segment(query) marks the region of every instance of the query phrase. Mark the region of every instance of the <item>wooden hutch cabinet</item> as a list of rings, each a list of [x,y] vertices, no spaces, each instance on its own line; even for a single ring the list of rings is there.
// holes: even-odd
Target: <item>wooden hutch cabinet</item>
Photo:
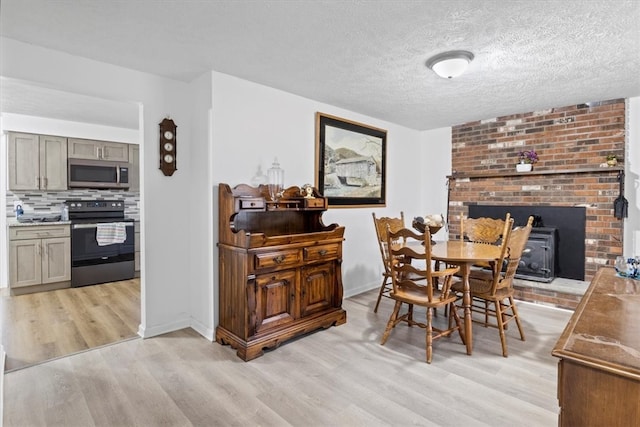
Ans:
[[[219,323],[216,329],[216,341],[221,344],[229,344],[237,350],[237,356],[246,361],[261,356],[265,348],[272,348],[291,338],[318,329],[346,323],[346,313],[341,307],[343,294],[341,268],[344,227],[336,224],[325,226],[321,218],[327,207],[327,199],[313,191],[314,198],[304,198],[299,187],[289,187],[278,202],[271,201],[267,186],[252,187],[242,184],[232,189],[226,184],[219,184]]]

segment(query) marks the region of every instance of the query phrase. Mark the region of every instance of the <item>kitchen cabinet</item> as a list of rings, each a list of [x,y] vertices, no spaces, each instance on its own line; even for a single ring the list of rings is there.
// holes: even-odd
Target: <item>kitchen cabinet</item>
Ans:
[[[267,186],[252,187],[242,184],[232,189],[226,184],[219,184],[219,322],[216,332],[216,341],[221,344],[228,344],[237,350],[237,356],[246,361],[262,356],[264,349],[276,347],[286,340],[315,330],[345,323],[347,314],[342,308],[343,291],[341,270],[344,227],[336,224],[325,226],[321,218],[327,207],[327,200],[314,191],[314,198],[304,198],[299,187],[289,187],[278,202],[270,200]]]
[[[55,136],[9,132],[8,137],[8,169],[9,173],[8,186],[9,190],[31,190],[54,191],[67,189],[67,138]]]
[[[68,138],[68,158],[95,160],[104,160],[122,162],[129,162],[129,144],[85,139]]]
[[[128,144],[129,171],[129,191],[140,191],[139,161],[139,145],[132,144]]]
[[[9,226],[9,253],[10,287],[12,294],[43,290],[42,288],[29,288],[38,285],[60,284],[64,287],[68,287],[71,277],[71,258],[70,225],[62,225],[30,226]]]
[[[639,306],[640,286],[637,280],[617,276],[613,267],[602,267],[597,272],[553,350],[552,354],[559,358],[557,394],[560,408],[558,426],[640,426],[640,337]]]

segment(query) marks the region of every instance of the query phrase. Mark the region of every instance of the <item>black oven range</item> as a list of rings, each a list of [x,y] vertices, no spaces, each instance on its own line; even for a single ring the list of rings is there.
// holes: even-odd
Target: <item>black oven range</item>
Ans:
[[[68,200],[64,203],[69,207],[69,219],[71,223],[71,287],[78,287],[130,279],[134,277],[134,256],[135,252],[134,235],[134,220],[125,218],[124,211],[125,206],[123,200]]]

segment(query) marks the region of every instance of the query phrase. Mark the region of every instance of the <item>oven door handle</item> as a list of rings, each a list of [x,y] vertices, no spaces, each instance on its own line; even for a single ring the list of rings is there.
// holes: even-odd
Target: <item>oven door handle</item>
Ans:
[[[97,228],[98,224],[96,223],[92,223],[88,224],[74,224],[72,225],[72,229],[84,229]],[[134,226],[134,223],[126,222],[124,227],[130,227]]]

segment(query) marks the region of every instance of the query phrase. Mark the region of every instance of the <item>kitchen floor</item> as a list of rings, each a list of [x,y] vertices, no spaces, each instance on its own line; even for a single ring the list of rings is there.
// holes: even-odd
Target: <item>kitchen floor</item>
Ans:
[[[10,296],[7,289],[3,289],[0,298],[0,316],[3,346],[6,353],[5,372],[19,369],[63,356],[137,337],[137,333],[140,322],[140,282],[138,278],[124,281],[15,296]]]

